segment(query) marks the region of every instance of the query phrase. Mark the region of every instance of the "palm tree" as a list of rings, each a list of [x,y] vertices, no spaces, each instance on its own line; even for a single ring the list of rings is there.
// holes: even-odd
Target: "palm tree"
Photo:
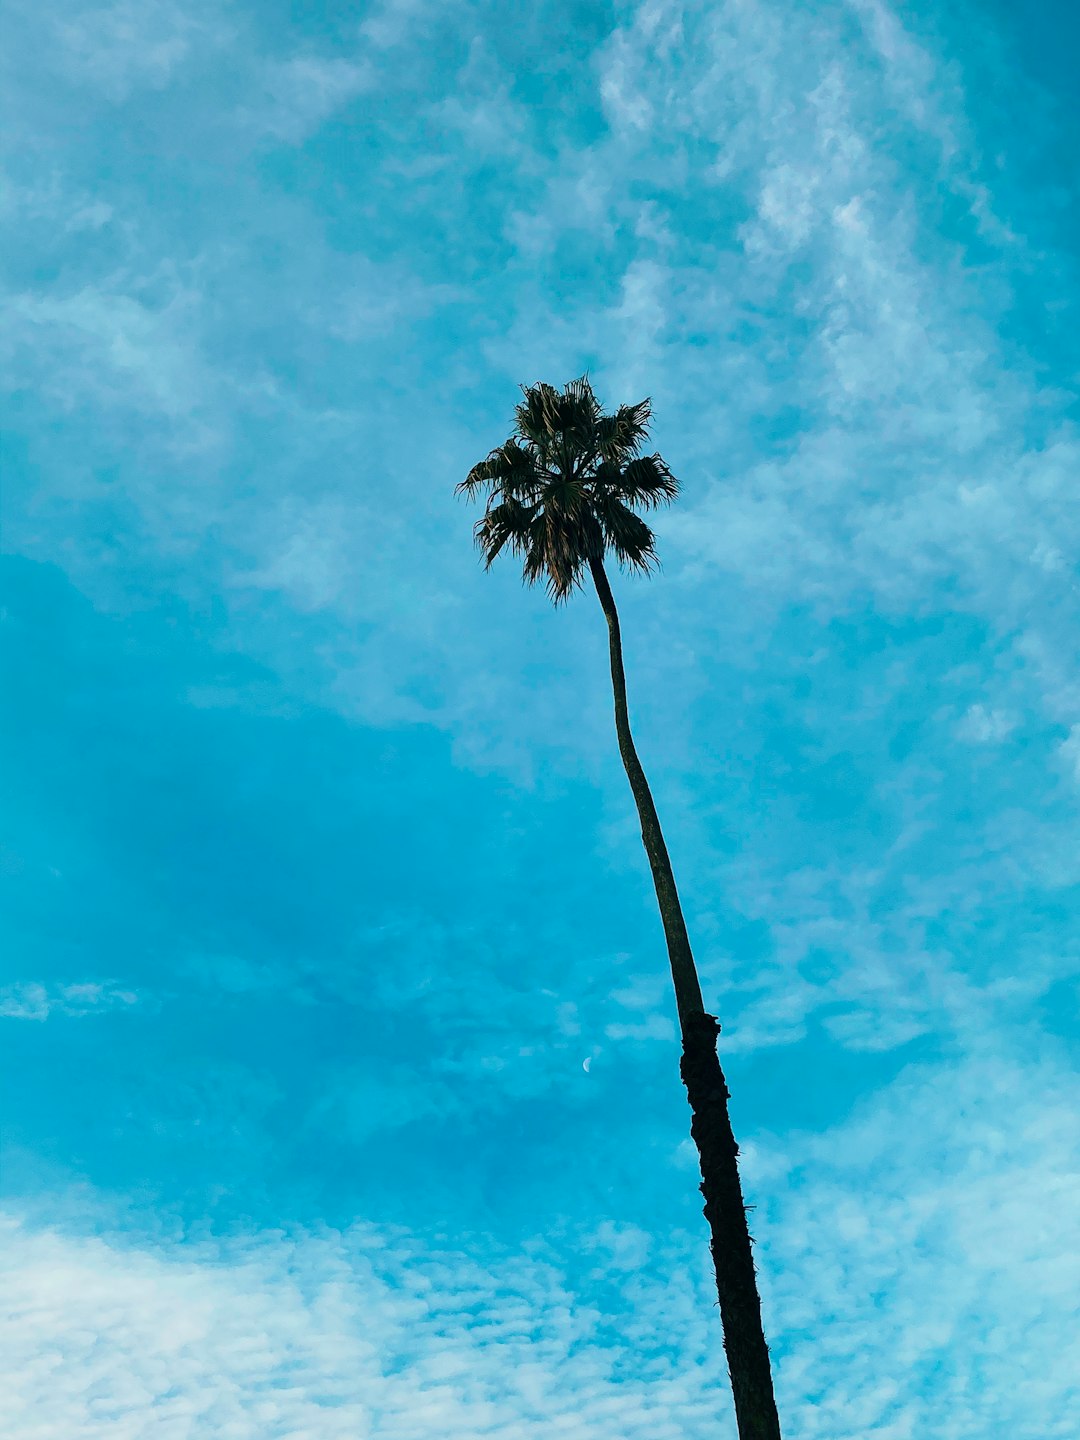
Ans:
[[[717,1054],[718,1021],[706,1012],[671,864],[653,799],[630,730],[619,618],[603,560],[609,552],[628,570],[648,573],[656,564],[654,534],[634,508],[646,510],[675,500],[680,486],[659,454],[642,454],[652,411],[648,400],[604,414],[586,376],[559,390],[545,383],[522,388],[513,435],[473,468],[456,491],[471,499],[483,494],[487,507],[474,532],[487,569],[505,547],[522,557],[525,583],[542,581],[555,604],[565,601],[589,572],[607,621],[618,746],[636,804],[666,939],[683,1045],[681,1072],[692,1111],[691,1133],[698,1149],[726,1352],[740,1440],[781,1440],[751,1246],[728,1107],[729,1093]]]

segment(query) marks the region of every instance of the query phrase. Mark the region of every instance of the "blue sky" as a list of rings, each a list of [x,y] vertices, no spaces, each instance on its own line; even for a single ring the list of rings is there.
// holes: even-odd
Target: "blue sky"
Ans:
[[[555,612],[506,565],[482,575],[453,485],[508,429],[517,383],[589,373],[608,404],[654,397],[656,442],[685,488],[658,523],[663,574],[619,584],[635,725],[669,838],[708,999],[720,1013],[785,1428],[807,1440],[1049,1440],[1077,1433],[1077,1107],[1080,712],[1078,344],[1077,17],[1068,5],[795,3],[313,4],[148,0],[42,6],[15,0],[5,28],[4,868],[5,1380],[15,1434],[107,1438],[681,1440],[733,1435],[661,938],[612,728],[602,618],[593,596]]]

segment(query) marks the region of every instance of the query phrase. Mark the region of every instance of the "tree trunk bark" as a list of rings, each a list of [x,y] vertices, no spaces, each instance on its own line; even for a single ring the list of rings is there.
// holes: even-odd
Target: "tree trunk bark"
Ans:
[[[720,1023],[706,1012],[670,860],[649,786],[636,751],[630,727],[618,613],[601,559],[590,558],[590,569],[608,627],[616,728],[620,753],[639,814],[643,842],[651,868],[666,939],[683,1042],[681,1073],[692,1112],[691,1132],[699,1154],[706,1219],[709,1223],[724,1342],[734,1400],[739,1440],[781,1440],[768,1349],[763,1333],[760,1300],[738,1168],[738,1151],[728,1111],[729,1093],[715,1047]]]

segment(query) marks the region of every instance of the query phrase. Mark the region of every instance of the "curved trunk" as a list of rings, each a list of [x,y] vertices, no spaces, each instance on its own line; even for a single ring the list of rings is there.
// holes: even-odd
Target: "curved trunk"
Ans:
[[[729,1094],[715,1047],[720,1024],[704,1011],[700,986],[670,861],[649,786],[635,748],[629,721],[619,619],[602,560],[591,558],[590,568],[608,627],[616,727],[620,753],[639,814],[643,841],[651,868],[668,949],[683,1042],[681,1072],[692,1111],[691,1132],[699,1154],[706,1218],[709,1225],[724,1339],[740,1440],[781,1440],[768,1351],[763,1332],[760,1303],[737,1161],[738,1152],[728,1112]]]

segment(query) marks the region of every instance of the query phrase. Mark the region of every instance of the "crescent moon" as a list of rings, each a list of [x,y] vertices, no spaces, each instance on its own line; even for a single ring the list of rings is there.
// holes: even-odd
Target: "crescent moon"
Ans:
[[[590,1070],[591,1061],[592,1057],[587,1057],[583,1062],[582,1067],[585,1073],[588,1074]]]

